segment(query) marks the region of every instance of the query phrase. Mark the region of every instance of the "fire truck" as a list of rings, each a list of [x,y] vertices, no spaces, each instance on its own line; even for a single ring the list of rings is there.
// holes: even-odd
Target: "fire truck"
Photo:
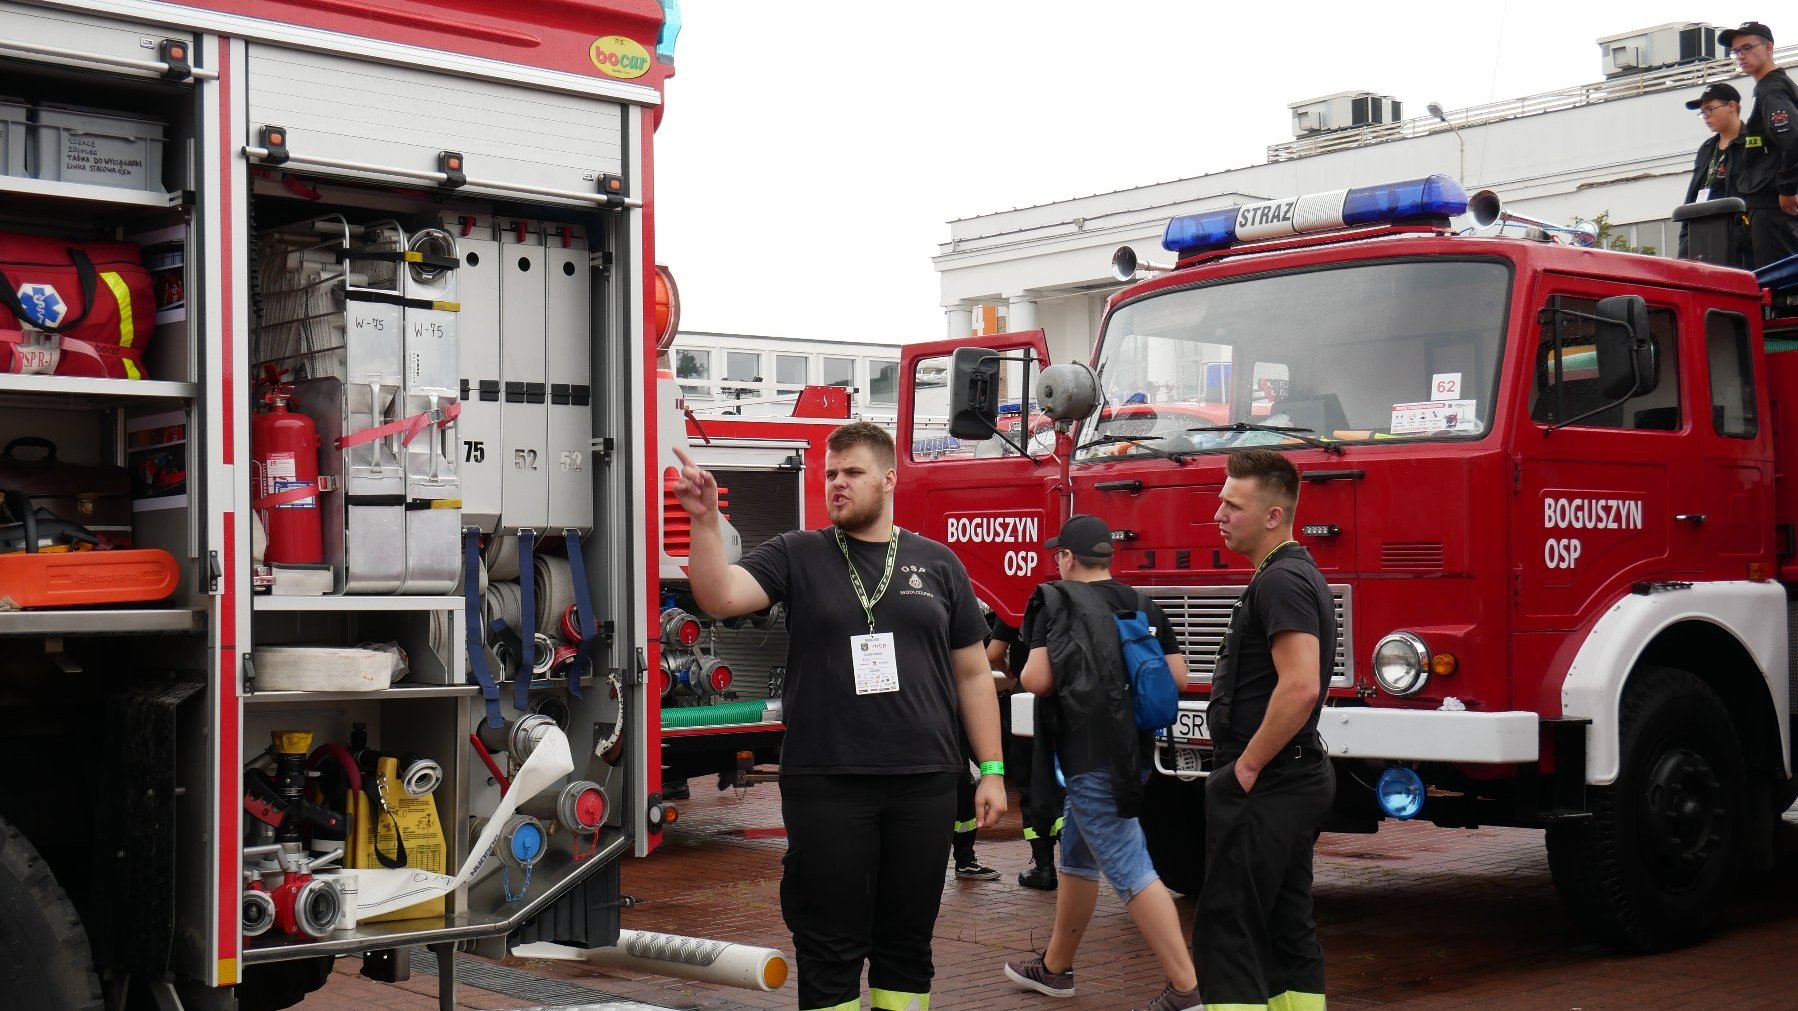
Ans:
[[[911,385],[901,389],[901,521],[957,549],[983,599],[1015,625],[1034,585],[1051,575],[1041,545],[1072,512],[1097,514],[1114,529],[1116,576],[1143,589],[1168,613],[1192,670],[1178,720],[1158,746],[1143,819],[1155,864],[1172,887],[1191,893],[1203,878],[1202,782],[1209,756],[1206,711],[1216,648],[1253,567],[1225,548],[1214,518],[1229,451],[1257,445],[1289,454],[1302,476],[1295,535],[1319,562],[1334,597],[1341,635],[1320,729],[1340,784],[1328,831],[1374,832],[1384,819],[1420,818],[1448,827],[1495,825],[1543,828],[1555,884],[1570,915],[1599,939],[1632,950],[1689,944],[1714,926],[1740,873],[1770,866],[1781,813],[1793,802],[1793,586],[1798,583],[1798,497],[1790,477],[1798,422],[1798,263],[1748,270],[1589,248],[1559,240],[1574,231],[1510,215],[1497,236],[1450,228],[1470,201],[1456,181],[1440,176],[1177,216],[1164,230],[1174,266],[1143,266],[1126,247],[1113,264],[1126,286],[1109,300],[1090,364],[1049,365],[1041,331],[906,347],[902,375],[951,366],[953,448],[907,431]],[[1035,411],[1057,427],[1054,452],[996,432],[995,404],[1035,390]],[[1475,195],[1476,224],[1506,218],[1492,194]],[[1710,235],[1728,221],[1727,209],[1690,223]]]
[[[0,800],[0,1005],[25,1008],[280,1008],[323,985],[335,955],[363,955],[365,975],[405,979],[413,945],[436,953],[445,1008],[454,1003],[454,948],[539,940],[598,946],[618,938],[620,859],[650,854],[674,811],[661,797],[656,675],[661,668],[656,348],[674,336],[655,261],[653,145],[678,26],[677,6],[645,0],[515,4],[268,0],[8,0],[0,3],[0,302],[0,521],[0,740],[20,762]]]

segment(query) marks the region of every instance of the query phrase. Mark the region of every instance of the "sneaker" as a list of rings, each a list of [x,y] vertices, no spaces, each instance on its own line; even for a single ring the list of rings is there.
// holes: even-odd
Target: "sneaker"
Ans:
[[[1001,876],[1001,872],[974,861],[964,864],[957,864],[955,874],[958,879],[971,880],[998,880]]]
[[[1075,995],[1074,974],[1071,968],[1062,972],[1048,971],[1041,955],[1028,959],[1009,962],[1004,966],[1005,975],[1015,983],[1048,996],[1067,998]]]
[[[1149,1011],[1203,1011],[1205,1006],[1201,998],[1197,987],[1190,991],[1179,991],[1170,984],[1166,985],[1161,993],[1141,1011]]]
[[[1017,883],[1026,888],[1047,891],[1057,890],[1058,884],[1058,876],[1054,866],[1036,863],[1028,870],[1019,874]]]

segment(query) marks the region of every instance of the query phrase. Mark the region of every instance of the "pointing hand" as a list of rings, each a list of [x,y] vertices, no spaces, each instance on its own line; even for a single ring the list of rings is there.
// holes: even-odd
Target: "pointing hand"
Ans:
[[[713,475],[692,461],[682,449],[675,447],[673,451],[682,465],[680,476],[673,489],[678,501],[693,519],[702,519],[718,512],[718,485]]]

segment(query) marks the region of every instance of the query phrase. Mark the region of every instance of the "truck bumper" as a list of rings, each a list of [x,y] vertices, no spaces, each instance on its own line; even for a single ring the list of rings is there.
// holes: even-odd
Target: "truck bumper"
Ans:
[[[1325,707],[1317,727],[1330,757],[1484,764],[1536,763],[1540,756],[1541,717],[1531,712],[1481,712],[1379,709],[1360,707]],[[1172,734],[1174,744],[1186,748],[1210,749],[1204,718],[1206,701],[1183,701]]]

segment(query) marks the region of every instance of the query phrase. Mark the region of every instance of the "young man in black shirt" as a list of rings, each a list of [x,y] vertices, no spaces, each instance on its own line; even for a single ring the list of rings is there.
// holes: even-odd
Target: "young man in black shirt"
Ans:
[[[1743,127],[1743,155],[1736,182],[1736,191],[1747,203],[1752,254],[1750,269],[1756,269],[1798,253],[1798,85],[1774,62],[1772,30],[1761,22],[1747,22],[1737,28],[1720,32],[1718,36],[1743,73],[1755,79],[1754,105]]]
[[[1215,519],[1227,547],[1256,563],[1255,575],[1234,608],[1228,632],[1220,644],[1207,715],[1218,764],[1206,781],[1206,875],[1195,916],[1194,957],[1205,996],[1215,1006],[1323,1010],[1324,965],[1312,915],[1312,862],[1316,833],[1334,798],[1334,777],[1316,728],[1333,667],[1338,631],[1332,595],[1312,557],[1292,537],[1299,486],[1297,469],[1283,453],[1257,448],[1231,453]]]
[[[785,601],[791,635],[784,700],[787,729],[781,762],[780,799],[789,842],[781,888],[782,913],[794,939],[800,1009],[858,1008],[863,961],[867,961],[871,1009],[928,1009],[933,968],[931,943],[949,858],[942,831],[954,821],[955,777],[967,775],[961,740],[964,731],[982,773],[975,800],[978,825],[991,825],[1006,809],[996,698],[983,646],[986,630],[965,569],[947,547],[896,527],[891,519],[897,460],[891,436],[878,426],[857,421],[834,430],[828,440],[824,474],[829,528],[790,532],[764,543],[736,565],[727,564],[720,529],[716,480],[677,450],[684,468],[673,491],[693,520],[688,575],[697,605],[713,616],[741,615]]]
[[[1136,813],[1140,804],[1141,760],[1147,749],[1135,722],[1113,613],[1143,611],[1153,627],[1176,685],[1184,684],[1187,668],[1164,612],[1129,586],[1110,577],[1112,543],[1108,525],[1092,515],[1074,515],[1045,546],[1053,551],[1061,581],[1039,587],[1025,613],[1023,634],[1031,649],[1021,679],[1025,689],[1055,702],[1037,707],[1053,711],[1053,726],[1038,726],[1038,734],[1053,734],[1054,753],[1067,784],[1060,885],[1051,940],[1041,956],[1007,963],[1003,971],[1014,983],[1054,997],[1074,996],[1073,960],[1098,898],[1101,871],[1123,903],[1169,979],[1166,989],[1148,1005],[1148,1011],[1176,1011],[1201,1007],[1196,978],[1172,896],[1155,872]]]
[[[1057,888],[1054,851],[1061,832],[1065,794],[1054,778],[1053,770],[1048,764],[1035,762],[1035,751],[1031,737],[1013,736],[1010,731],[1011,696],[1023,690],[1016,680],[1027,662],[1029,650],[1020,630],[994,615],[990,617],[992,635],[987,652],[989,663],[1010,679],[1001,694],[1002,733],[1009,773],[1017,789],[1024,837],[1031,847],[1032,866],[1018,875],[1019,886],[1037,890],[1051,891]]]
[[[1684,203],[1690,203],[1737,196],[1734,184],[1743,147],[1739,142],[1743,126],[1740,114],[1740,94],[1727,83],[1717,82],[1708,85],[1697,98],[1685,103],[1687,108],[1698,113],[1712,134],[1699,147]],[[1679,239],[1679,256],[1684,259],[1689,251],[1686,227],[1682,223]],[[1729,265],[1737,265],[1733,259]]]

